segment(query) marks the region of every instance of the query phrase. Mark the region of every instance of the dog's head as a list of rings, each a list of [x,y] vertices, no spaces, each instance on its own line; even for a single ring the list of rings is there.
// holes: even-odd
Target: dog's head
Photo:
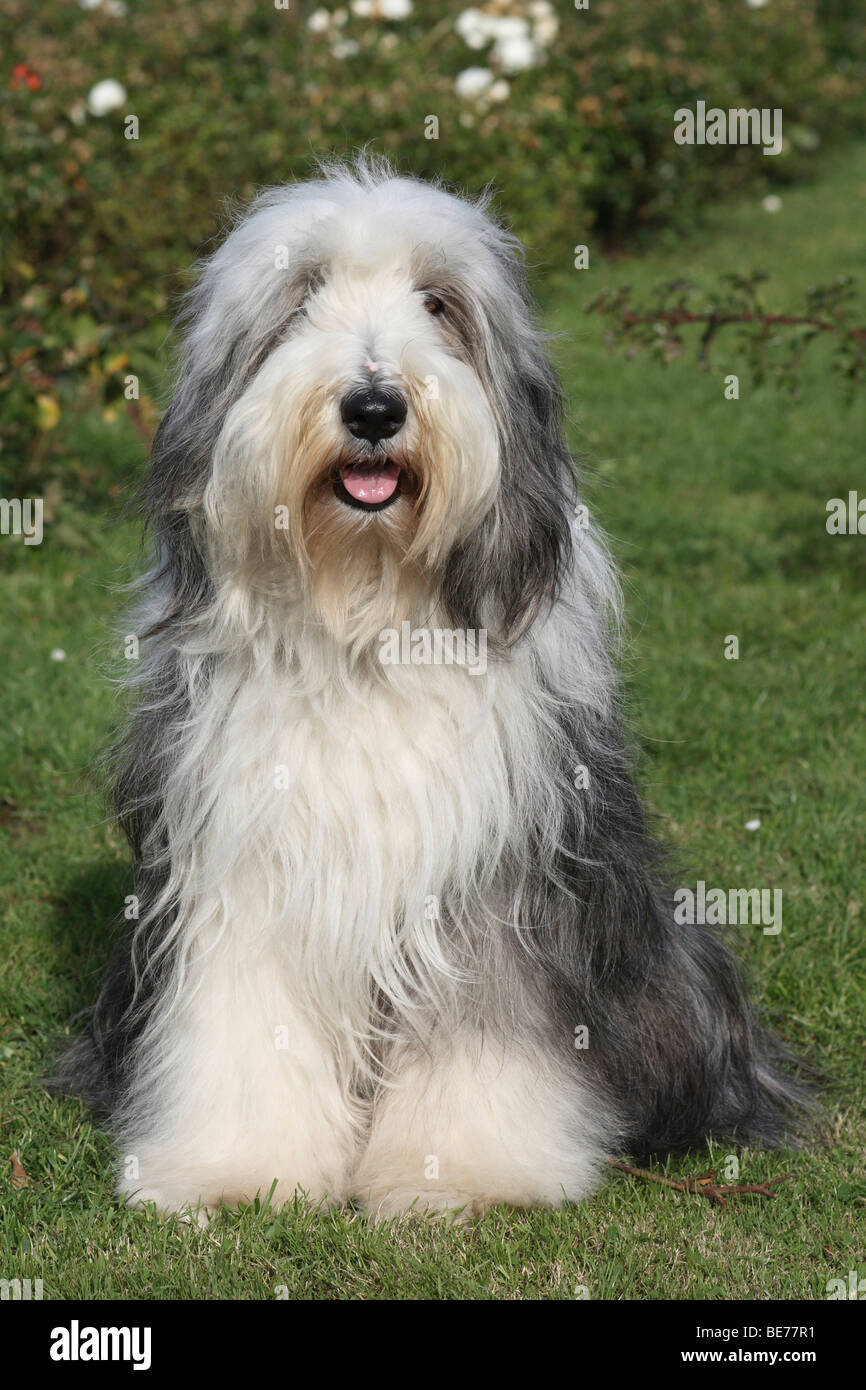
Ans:
[[[441,603],[455,625],[487,627],[505,643],[521,630],[555,588],[557,568],[569,535],[570,468],[560,431],[558,389],[531,322],[514,240],[491,221],[485,210],[420,181],[395,176],[380,164],[328,169],[320,179],[264,192],[207,263],[189,300],[184,365],[175,398],[157,439],[149,488],[150,507],[168,544],[185,528],[211,583],[244,593],[244,604],[299,599],[337,635],[355,641],[411,616],[419,604]]]

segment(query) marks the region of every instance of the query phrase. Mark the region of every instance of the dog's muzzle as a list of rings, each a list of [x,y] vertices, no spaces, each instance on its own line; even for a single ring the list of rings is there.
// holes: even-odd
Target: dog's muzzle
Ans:
[[[362,510],[379,511],[392,504],[400,494],[400,466],[377,449],[381,442],[397,434],[405,422],[407,414],[407,403],[399,392],[374,387],[366,387],[351,391],[341,402],[341,418],[347,430],[356,440],[364,441],[374,447],[369,456],[340,466],[334,480],[335,493],[341,501]]]

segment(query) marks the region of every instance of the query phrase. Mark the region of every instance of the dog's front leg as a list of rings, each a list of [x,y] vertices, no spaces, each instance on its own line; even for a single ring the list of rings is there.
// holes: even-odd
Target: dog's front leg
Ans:
[[[391,1078],[380,1091],[373,1109],[370,1139],[352,1184],[353,1193],[372,1216],[384,1217],[410,1210],[459,1212],[463,1218],[478,1215],[494,1204],[554,1206],[586,1196],[600,1181],[607,1134],[598,1109],[571,1068],[551,1057],[475,1035],[391,1058]]]
[[[119,1193],[133,1202],[153,1202],[163,1211],[231,1204],[266,1196],[275,1182],[274,1204],[286,1203],[300,1189],[310,1200],[340,1203],[346,1199],[361,1115],[341,1078],[333,1047],[293,995],[285,963],[267,950],[252,959],[218,944],[200,953],[179,990],[162,999],[141,1038],[129,1096],[115,1122],[121,1150]]]

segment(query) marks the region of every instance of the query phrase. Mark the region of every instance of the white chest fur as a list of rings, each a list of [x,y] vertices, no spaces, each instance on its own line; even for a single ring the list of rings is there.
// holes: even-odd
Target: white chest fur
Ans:
[[[228,956],[240,974],[264,954],[277,972],[289,972],[301,996],[339,1031],[364,1034],[372,991],[380,989],[396,1008],[409,1005],[412,981],[451,969],[442,949],[441,914],[466,906],[467,891],[481,895],[520,825],[518,811],[541,765],[522,664],[491,665],[483,676],[459,667],[400,666],[381,673],[313,681],[276,662],[250,679],[249,670],[228,660],[216,672],[206,701],[189,730],[167,791],[166,811],[185,946],[199,957]]]

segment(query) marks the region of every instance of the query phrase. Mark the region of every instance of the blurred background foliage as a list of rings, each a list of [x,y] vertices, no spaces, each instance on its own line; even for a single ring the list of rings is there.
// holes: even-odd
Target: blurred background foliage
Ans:
[[[651,236],[670,239],[695,224],[707,204],[743,186],[763,190],[809,176],[825,145],[866,130],[866,26],[858,0],[593,0],[588,7],[500,0],[480,6],[486,16],[528,17],[536,51],[531,60],[477,39],[477,11],[451,0],[360,0],[341,6],[264,0],[0,0],[2,143],[0,150],[0,406],[3,428],[0,493],[44,496],[47,523],[57,515],[119,495],[155,426],[165,391],[165,342],[186,266],[217,234],[227,212],[265,184],[308,175],[314,158],[369,146],[422,176],[438,175],[474,193],[491,181],[535,268],[563,268],[583,240],[616,252]],[[700,100],[710,105],[783,108],[785,141],[781,156],[765,157],[760,146],[676,146],[673,112]],[[108,79],[125,89],[111,110],[95,115],[92,89]],[[138,400],[123,399],[129,373],[141,382]],[[138,139],[126,139],[127,116],[138,117]],[[68,544],[85,544],[74,525],[68,525]],[[431,115],[438,120],[438,139],[428,139]]]

